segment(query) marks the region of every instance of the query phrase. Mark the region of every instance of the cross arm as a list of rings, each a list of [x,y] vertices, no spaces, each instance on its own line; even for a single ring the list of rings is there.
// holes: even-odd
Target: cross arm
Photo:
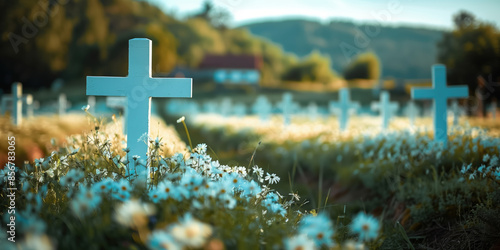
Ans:
[[[96,96],[126,96],[128,91],[130,91],[127,77],[101,77],[87,76],[87,83],[86,94]]]
[[[449,86],[446,91],[447,92],[446,95],[447,97],[456,98],[464,98],[468,96],[468,87],[466,86]]]
[[[434,89],[424,88],[413,88],[411,92],[411,95],[412,99],[434,99],[435,97],[435,91]]]
[[[143,86],[148,90],[149,96],[154,97],[158,97],[187,98],[192,98],[192,78],[150,78],[150,84]]]

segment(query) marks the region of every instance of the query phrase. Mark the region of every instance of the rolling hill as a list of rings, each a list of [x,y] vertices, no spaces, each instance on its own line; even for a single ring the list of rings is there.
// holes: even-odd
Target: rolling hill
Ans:
[[[437,52],[437,43],[442,37],[444,31],[426,28],[381,26],[372,24],[358,24],[342,21],[333,21],[325,24],[315,21],[292,19],[291,20],[269,21],[255,23],[244,25],[252,34],[268,39],[282,46],[285,51],[293,53],[300,57],[305,56],[315,49],[330,56],[333,68],[340,73],[349,62],[357,53],[370,50],[376,52],[382,63],[382,76],[385,78],[389,77],[410,79],[431,78],[430,66],[436,62]]]

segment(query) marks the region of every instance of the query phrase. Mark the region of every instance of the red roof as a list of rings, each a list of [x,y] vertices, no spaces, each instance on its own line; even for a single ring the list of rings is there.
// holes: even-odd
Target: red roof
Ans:
[[[222,68],[233,69],[260,69],[262,65],[262,59],[260,56],[250,55],[232,55],[229,54],[225,55],[206,55],[203,59],[199,66],[200,69],[218,69]]]

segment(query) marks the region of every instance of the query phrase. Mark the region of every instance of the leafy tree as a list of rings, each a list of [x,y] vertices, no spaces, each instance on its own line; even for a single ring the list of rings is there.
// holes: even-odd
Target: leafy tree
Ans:
[[[448,74],[448,80],[450,84],[468,84],[470,93],[475,90],[477,86],[477,81],[476,79],[478,75],[489,75],[497,73],[500,69],[500,32],[494,25],[487,23],[477,21],[473,15],[467,12],[463,11],[454,16],[455,28],[453,31],[445,33],[442,39],[438,44],[438,61],[446,65]]]
[[[357,55],[345,69],[343,74],[345,79],[349,80],[350,79],[379,79],[381,72],[380,61],[378,57],[375,53],[371,52],[361,54]]]
[[[313,51],[313,52],[297,64],[291,66],[284,74],[283,79],[290,81],[297,81],[316,82],[329,83],[336,78],[336,76],[331,67],[330,59],[322,55],[317,51]]]

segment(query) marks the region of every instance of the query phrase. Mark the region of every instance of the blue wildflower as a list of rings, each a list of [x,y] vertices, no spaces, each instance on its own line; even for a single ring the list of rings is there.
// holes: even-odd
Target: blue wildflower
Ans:
[[[366,213],[361,212],[355,217],[350,226],[351,231],[359,235],[359,238],[364,241],[367,241],[375,239],[378,237],[378,232],[380,228],[379,222],[373,216],[365,214]]]
[[[333,226],[328,216],[324,213],[321,213],[315,216],[311,214],[305,216],[300,223],[299,228],[299,233],[304,234],[313,239],[317,246],[323,246],[332,247],[334,244],[332,238],[334,234]]]

